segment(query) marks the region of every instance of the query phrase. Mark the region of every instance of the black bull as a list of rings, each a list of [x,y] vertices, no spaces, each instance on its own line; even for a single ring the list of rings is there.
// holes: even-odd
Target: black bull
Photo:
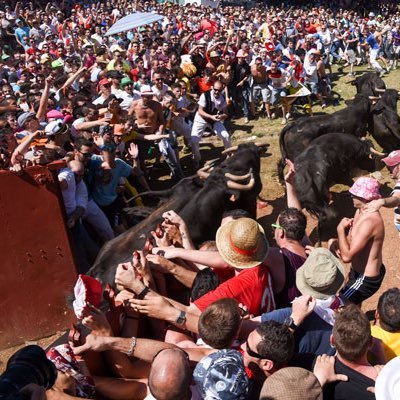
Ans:
[[[374,72],[367,72],[348,83],[350,83],[356,87],[356,92],[364,94],[367,96],[379,96],[382,90],[386,89],[385,83],[379,75],[378,73]]]
[[[334,132],[350,134],[360,137],[365,135],[368,129],[370,122],[370,114],[371,104],[367,95],[358,94],[349,106],[332,114],[324,115],[302,117],[285,127],[280,134],[279,143],[282,157],[278,164],[278,174],[280,179],[283,180],[283,172],[285,165],[285,159],[287,158],[293,161],[307,146],[317,138],[330,132]]]
[[[400,148],[400,119],[397,113],[397,102],[399,99],[399,92],[394,89],[386,89],[381,95],[380,99],[377,102],[372,108],[373,118],[373,125],[371,134],[379,145],[387,152],[391,152]]]
[[[170,198],[143,221],[104,245],[100,251],[93,265],[88,274],[99,279],[104,283],[114,281],[116,267],[119,263],[129,261],[134,250],[142,249],[146,239],[162,220],[162,215],[165,211],[173,210],[181,216],[187,225],[193,241],[197,245],[207,240],[214,240],[224,212],[228,210],[240,208],[249,212],[254,218],[256,214],[256,206],[257,198],[262,189],[260,174],[260,153],[261,149],[254,144],[241,144],[233,155],[222,162],[212,170],[202,169],[202,173],[207,178],[203,181],[196,176],[185,179],[172,188]]]
[[[352,171],[356,168],[371,172],[376,170],[376,161],[372,154],[383,155],[374,150],[371,142],[365,139],[361,139],[351,135],[344,135],[341,133],[328,133],[314,140],[301,154],[297,156],[294,162],[296,171],[295,180],[295,185],[301,206],[319,217],[319,224],[334,214],[328,207],[330,198],[329,190],[331,185],[338,183],[342,183],[347,184],[351,183]]]

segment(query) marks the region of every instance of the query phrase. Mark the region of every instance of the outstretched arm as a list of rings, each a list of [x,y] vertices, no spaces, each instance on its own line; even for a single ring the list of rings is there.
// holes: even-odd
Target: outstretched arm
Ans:
[[[286,164],[288,168],[288,171],[285,176],[285,181],[287,196],[287,206],[295,208],[301,211],[302,209],[300,202],[298,198],[296,190],[294,184],[294,180],[296,172],[295,170],[294,163],[288,159],[286,159]]]

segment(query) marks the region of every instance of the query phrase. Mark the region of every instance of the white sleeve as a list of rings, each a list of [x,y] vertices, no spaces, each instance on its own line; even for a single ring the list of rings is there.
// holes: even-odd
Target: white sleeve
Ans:
[[[205,94],[203,93],[200,97],[198,103],[198,105],[204,108],[205,106],[206,108],[206,103]]]

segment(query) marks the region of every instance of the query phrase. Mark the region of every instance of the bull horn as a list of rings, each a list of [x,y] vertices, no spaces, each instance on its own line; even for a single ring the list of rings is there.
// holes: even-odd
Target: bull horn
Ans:
[[[380,89],[375,87],[374,90],[374,91],[379,93],[383,93],[387,90],[385,89]]]
[[[206,161],[204,165],[207,166],[212,166],[215,162],[219,160],[219,158],[217,158],[210,160]]]
[[[375,155],[377,156],[384,157],[388,154],[380,152],[379,152],[372,147],[370,147],[370,153]]]
[[[244,175],[236,175],[228,173],[225,173],[225,177],[232,181],[236,182],[248,179],[251,175],[252,174],[252,170],[250,169],[248,173]]]
[[[204,180],[207,179],[210,174],[211,170],[209,173],[208,171],[210,170],[211,166],[207,165],[201,168],[197,171],[197,175],[199,178]]]
[[[252,172],[251,171],[251,176],[249,182],[246,184],[242,184],[229,180],[227,182],[227,187],[230,189],[242,191],[249,191],[254,187],[255,181],[254,177]]]
[[[222,151],[222,154],[225,154],[236,151],[238,148],[238,146],[235,146],[231,147]]]
[[[368,96],[369,98],[369,100],[378,100],[382,97],[376,96]]]

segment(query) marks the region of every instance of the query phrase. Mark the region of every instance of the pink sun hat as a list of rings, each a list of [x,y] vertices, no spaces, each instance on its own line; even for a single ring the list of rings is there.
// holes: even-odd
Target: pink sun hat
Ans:
[[[370,201],[378,199],[382,197],[379,191],[380,184],[376,179],[369,177],[359,177],[348,191],[353,195],[359,197],[367,201]]]

